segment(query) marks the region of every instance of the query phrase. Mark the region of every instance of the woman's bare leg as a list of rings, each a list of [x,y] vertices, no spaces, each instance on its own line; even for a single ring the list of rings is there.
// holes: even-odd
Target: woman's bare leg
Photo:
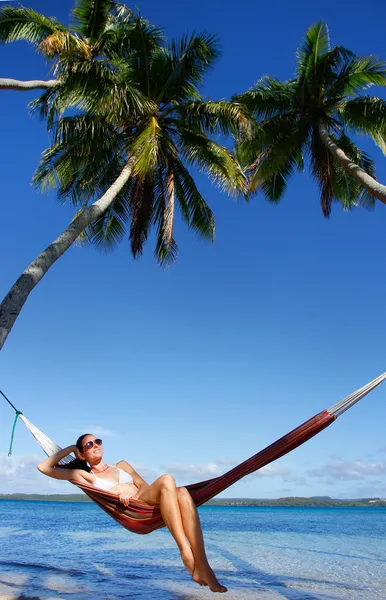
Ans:
[[[161,513],[166,525],[177,543],[184,565],[192,576],[195,565],[193,553],[187,541],[183,525],[178,501],[177,490],[174,479],[171,475],[165,474],[158,478],[155,482],[138,493],[136,498],[153,506],[159,504]]]
[[[226,592],[227,588],[219,583],[207,559],[201,525],[197,509],[191,496],[186,488],[177,488],[178,499],[184,532],[189,541],[194,557],[195,566],[192,575],[193,579],[198,583],[202,585],[208,585],[213,592]]]
[[[171,475],[166,474],[158,478],[155,482],[138,493],[136,498],[152,505],[160,504],[160,511],[169,530],[177,543],[183,562],[195,581],[202,585],[208,585],[213,592],[226,592],[227,588],[221,585],[216,578],[207,560],[201,526],[197,510],[189,493],[184,487],[177,490],[174,479]],[[188,537],[191,547],[187,542]]]

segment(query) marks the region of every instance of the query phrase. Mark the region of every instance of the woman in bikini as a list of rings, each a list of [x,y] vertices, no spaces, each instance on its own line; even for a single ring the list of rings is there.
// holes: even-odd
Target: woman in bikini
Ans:
[[[183,563],[194,580],[201,585],[209,586],[212,592],[226,592],[227,588],[219,583],[207,560],[200,520],[195,504],[186,488],[176,486],[174,479],[169,473],[163,475],[150,485],[146,483],[130,464],[123,460],[114,465],[107,465],[103,459],[102,440],[91,434],[84,434],[78,438],[77,443],[62,450],[40,463],[37,468],[41,472],[53,478],[91,485],[118,496],[121,502],[127,506],[131,498],[140,500],[152,506],[159,505],[165,523],[175,540],[179,549]],[[60,461],[72,452],[77,458],[68,464],[60,465]]]

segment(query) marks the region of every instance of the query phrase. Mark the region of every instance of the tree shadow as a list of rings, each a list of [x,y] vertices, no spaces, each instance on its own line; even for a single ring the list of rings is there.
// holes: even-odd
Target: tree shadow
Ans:
[[[279,549],[289,550],[288,549],[294,550],[298,550],[302,552],[319,554],[323,555],[334,556],[353,559],[358,560],[366,560],[372,562],[386,563],[386,560],[381,558],[365,556],[343,553],[334,551],[330,551],[308,548],[293,546],[288,546],[277,544],[271,544],[263,543],[265,544],[254,543],[255,546],[261,546]]]
[[[139,557],[137,549],[118,551],[114,571],[106,575],[93,569],[94,565],[90,562],[90,569],[68,569],[64,567],[24,563],[14,564],[11,573],[15,574],[19,570],[23,575],[21,584],[3,581],[0,574],[0,583],[4,583],[15,591],[16,600],[42,600],[35,594],[41,594],[45,596],[47,592],[66,593],[66,598],[79,600],[96,598],[96,596],[113,600],[135,599],[142,600],[200,600],[204,597],[210,597],[210,592],[202,588],[192,588],[197,585],[193,583],[183,566],[158,564],[175,558],[175,552],[166,548],[158,551],[156,561],[153,550],[141,549]],[[337,600],[337,588],[352,590],[352,597],[359,588],[338,581],[317,579],[298,576],[276,575],[257,568],[252,563],[227,549],[210,542],[209,549],[230,562],[235,570],[215,569],[219,580],[238,596],[243,593],[254,595],[270,591],[287,600]],[[306,584],[323,584],[334,588],[330,593],[319,592],[312,590],[298,589]],[[56,589],[47,584],[47,575],[59,582],[62,577],[63,589]],[[191,586],[192,590],[180,591],[169,589],[176,585]],[[64,590],[67,582],[70,589]]]
[[[335,597],[322,592],[318,592],[311,590],[301,590],[291,585],[310,583],[322,584],[339,588],[350,590],[354,592],[360,590],[360,587],[349,585],[345,582],[341,582],[332,580],[310,578],[298,576],[276,575],[266,572],[261,569],[257,569],[255,565],[228,550],[218,546],[211,544],[211,547],[220,555],[229,560],[236,569],[236,571],[233,577],[237,577],[237,587],[245,589],[256,589],[257,585],[261,591],[268,590],[273,590],[282,597],[291,600],[321,600]],[[228,577],[232,578],[228,572]]]

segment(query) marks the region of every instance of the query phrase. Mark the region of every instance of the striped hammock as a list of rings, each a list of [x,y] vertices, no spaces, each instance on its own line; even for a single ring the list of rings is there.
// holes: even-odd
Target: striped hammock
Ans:
[[[331,424],[340,415],[347,410],[386,379],[386,372],[380,376],[328,409],[324,410],[242,463],[220,476],[211,479],[186,486],[196,505],[199,506],[211,499],[245,476],[258,470],[295,449]],[[75,484],[93,501],[121,525],[133,533],[146,534],[165,526],[158,506],[152,507],[138,500],[132,499],[127,508],[120,502],[118,497],[110,493],[95,488],[89,485]],[[17,410],[15,415],[22,420],[47,455],[50,456],[58,452],[61,448],[36,427]],[[66,457],[62,462],[69,462],[74,457]],[[9,400],[0,392],[12,406],[16,410]]]

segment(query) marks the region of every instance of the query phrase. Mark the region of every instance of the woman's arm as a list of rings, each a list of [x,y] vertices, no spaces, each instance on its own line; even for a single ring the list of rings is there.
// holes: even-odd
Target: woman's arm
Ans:
[[[144,486],[148,486],[147,482],[139,475],[127,461],[121,460],[116,466],[127,472],[133,477],[133,481],[136,487],[139,488]]]
[[[88,480],[82,476],[84,475],[79,473],[80,469],[75,469],[57,468],[58,462],[71,453],[74,453],[77,458],[80,458],[78,449],[75,444],[61,450],[52,456],[49,457],[37,465],[37,469],[44,474],[50,477],[61,480],[71,480],[86,481]]]

